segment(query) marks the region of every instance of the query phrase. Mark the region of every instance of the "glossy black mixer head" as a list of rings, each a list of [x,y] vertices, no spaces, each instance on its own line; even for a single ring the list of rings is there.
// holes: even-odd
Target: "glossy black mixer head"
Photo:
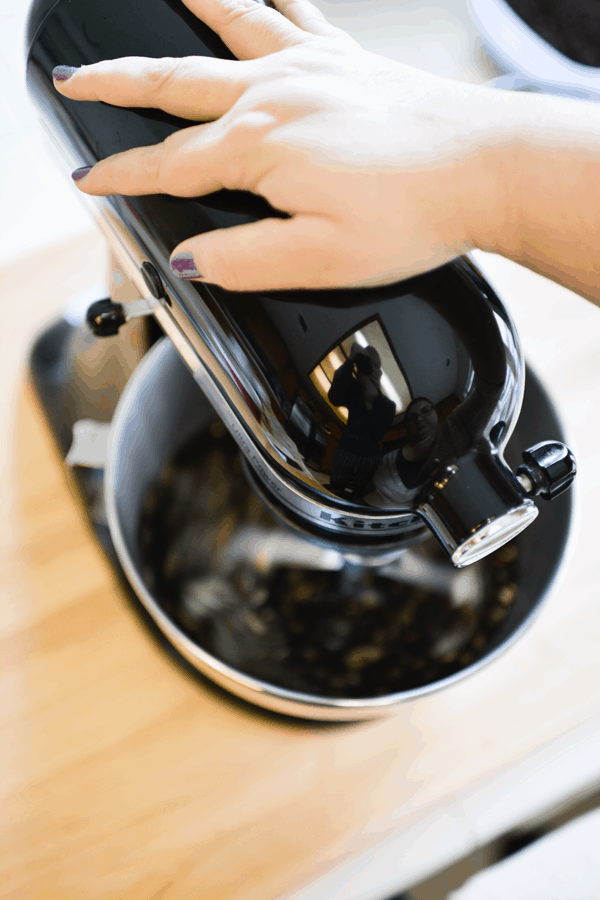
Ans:
[[[282,214],[257,197],[239,192],[221,192],[193,200],[164,196],[92,198],[93,211],[129,278],[149,299],[142,311],[152,310],[243,451],[250,481],[274,515],[305,535],[352,553],[382,558],[433,531],[456,566],[474,562],[515,536],[538,515],[530,495],[552,496],[569,486],[575,471],[574,458],[562,444],[551,442],[529,450],[524,467],[514,474],[503,460],[503,450],[519,415],[524,383],[524,368],[518,337],[508,312],[471,262],[464,258],[419,277],[390,286],[349,290],[234,294],[216,286],[178,280],[169,267],[170,252],[183,240],[198,233]],[[224,43],[176,0],[35,0],[29,22],[27,79],[46,124],[71,168],[88,165],[115,152],[158,142],[190,122],[154,110],[121,108],[69,100],[54,91],[51,72],[57,64],[81,65],[119,56],[205,55],[232,58]],[[105,303],[91,311],[90,322],[97,333],[114,333],[133,311]]]

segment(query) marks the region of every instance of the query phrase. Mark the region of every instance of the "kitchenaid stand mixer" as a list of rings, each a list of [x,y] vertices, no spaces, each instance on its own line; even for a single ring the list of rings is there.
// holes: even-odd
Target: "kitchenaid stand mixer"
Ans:
[[[223,192],[194,200],[164,196],[95,198],[94,211],[113,251],[111,295],[89,306],[86,324],[60,322],[42,336],[31,356],[34,380],[64,454],[74,469],[102,542],[116,552],[144,606],[172,644],[199,669],[238,694],[280,711],[338,719],[375,715],[473,669],[518,632],[549,585],[567,535],[570,503],[564,494],[540,524],[552,563],[539,572],[532,547],[520,556],[521,598],[504,590],[504,611],[482,639],[478,612],[484,592],[481,561],[523,532],[538,515],[532,496],[555,497],[570,486],[576,467],[542,387],[532,378],[526,421],[519,419],[526,379],[517,332],[504,306],[474,265],[463,258],[418,278],[385,287],[353,290],[235,294],[211,285],[177,281],[168,268],[169,253],[186,236],[279,213],[252,195]],[[151,0],[134,27],[128,24],[137,0],[96,6],[83,0],[64,3],[36,2],[30,19],[28,81],[48,127],[73,168],[132,146],[155,143],[188,123],[159,112],[68,101],[53,90],[51,72],[57,63],[82,64],[124,55],[230,55],[221,42],[177,1]],[[214,486],[235,478],[238,494],[247,481],[268,512],[239,513],[228,539],[215,539],[213,561],[176,608],[153,590],[157,581],[146,563],[157,551],[142,533],[159,520],[144,515],[148,496],[177,452],[199,432],[203,437],[196,449],[198,460],[217,447],[221,460]],[[435,624],[435,606],[427,606],[428,653],[437,659],[434,669],[389,643],[390,619],[367,611],[420,603],[402,592],[411,585],[465,613],[461,639],[450,640],[456,621]],[[345,668],[312,679],[320,663],[311,636],[325,628],[321,651],[339,655]],[[276,579],[282,570],[327,573],[327,582],[293,575],[287,587]],[[417,548],[433,535],[452,564]],[[301,593],[317,612],[299,625],[297,606]],[[519,442],[517,460],[503,458],[511,435]],[[233,441],[241,451],[243,475],[234,473]],[[296,647],[305,674],[290,674]],[[401,621],[398,630],[409,635],[415,610]],[[275,594],[294,595],[286,614]],[[497,565],[506,566],[519,554],[509,551]],[[208,534],[213,507],[208,505],[204,525]],[[379,681],[362,677],[386,669]],[[162,332],[172,341],[153,344]],[[359,642],[361,627],[372,632]]]

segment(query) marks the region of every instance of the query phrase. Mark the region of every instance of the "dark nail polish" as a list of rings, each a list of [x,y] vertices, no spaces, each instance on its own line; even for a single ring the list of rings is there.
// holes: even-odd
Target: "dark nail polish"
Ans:
[[[84,166],[86,167],[81,167],[74,170],[71,174],[72,179],[76,182],[80,180],[86,176],[89,172],[93,166]]]
[[[63,82],[68,80],[77,70],[77,67],[67,66],[63,65],[59,65],[53,69],[52,76],[55,81]]]
[[[194,278],[201,277],[201,274],[198,270],[195,264],[194,259],[192,254],[184,251],[172,257],[170,261],[171,267],[175,274],[182,278]]]

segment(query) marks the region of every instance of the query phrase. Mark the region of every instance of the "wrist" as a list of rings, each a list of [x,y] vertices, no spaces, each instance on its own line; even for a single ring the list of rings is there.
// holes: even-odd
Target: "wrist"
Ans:
[[[482,151],[482,168],[489,179],[489,215],[478,215],[478,221],[471,223],[471,238],[475,247],[497,253],[535,270],[593,299],[600,297],[600,207],[597,187],[600,183],[600,114],[596,104],[545,95],[505,94],[504,115],[499,119],[501,126]]]
[[[466,160],[463,211],[463,232],[468,243],[474,248],[511,257],[518,255],[527,227],[528,207],[535,167],[535,154],[531,154],[523,129],[522,116],[512,94],[483,87],[479,90],[485,93],[485,105],[478,128],[474,129],[473,149]]]

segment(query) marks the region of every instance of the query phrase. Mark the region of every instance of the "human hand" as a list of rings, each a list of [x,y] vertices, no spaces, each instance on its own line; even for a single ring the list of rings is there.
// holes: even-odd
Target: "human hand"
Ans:
[[[83,192],[96,195],[162,193],[193,197],[223,188],[253,191],[290,215],[190,237],[175,249],[171,263],[177,275],[213,282],[234,290],[331,287],[388,283],[437,266],[477,244],[476,223],[489,220],[488,210],[495,209],[494,225],[498,227],[498,197],[505,188],[496,165],[488,165],[490,138],[495,132],[498,115],[490,112],[496,92],[434,77],[362,50],[349,36],[329,25],[308,0],[276,0],[279,12],[248,0],[185,0],[187,6],[220,35],[240,61],[195,57],[153,60],[140,58],[117,59],[79,68],[67,80],[54,82],[61,93],[75,100],[101,100],[118,106],[153,107],[203,123],[177,132],[156,146],[133,149],[99,162],[76,183]],[[468,216],[463,204],[469,197]]]

